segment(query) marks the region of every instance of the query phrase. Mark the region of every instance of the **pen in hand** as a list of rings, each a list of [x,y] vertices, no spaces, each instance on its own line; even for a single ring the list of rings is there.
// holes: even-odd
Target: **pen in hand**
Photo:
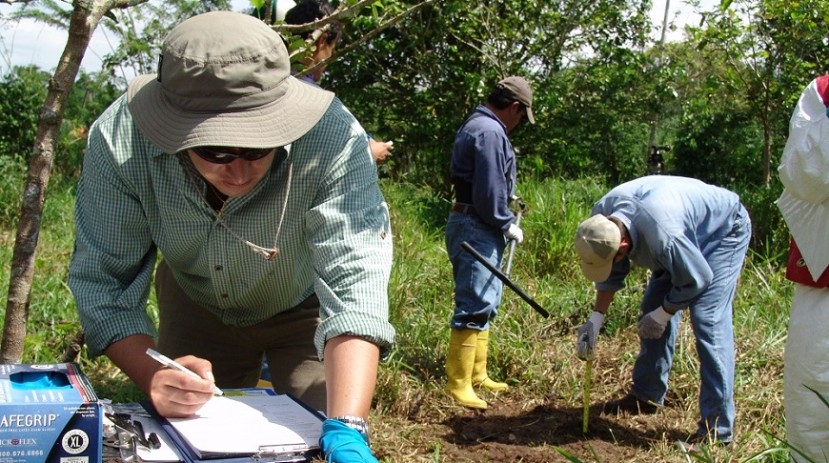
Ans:
[[[151,348],[147,348],[146,353],[152,358],[161,364],[187,374],[195,378],[204,379],[196,373],[175,361]],[[223,395],[223,391],[213,384],[213,391],[214,395]]]

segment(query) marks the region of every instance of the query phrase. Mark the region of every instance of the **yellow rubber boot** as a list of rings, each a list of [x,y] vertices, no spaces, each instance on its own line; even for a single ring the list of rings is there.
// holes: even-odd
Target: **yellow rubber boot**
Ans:
[[[479,331],[477,336],[476,353],[472,376],[472,384],[496,392],[504,391],[508,389],[508,384],[494,381],[489,377],[487,371],[487,362],[488,352],[489,334],[489,330]]]
[[[469,329],[459,330],[452,329],[446,359],[446,370],[447,380],[446,389],[447,393],[462,405],[466,407],[478,409],[487,409],[487,403],[476,395],[472,387],[471,377],[476,354],[478,330]]]

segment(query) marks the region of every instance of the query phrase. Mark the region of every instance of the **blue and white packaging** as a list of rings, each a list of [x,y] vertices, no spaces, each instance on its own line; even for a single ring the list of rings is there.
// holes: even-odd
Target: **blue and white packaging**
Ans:
[[[0,365],[0,463],[99,463],[102,459],[102,415],[101,404],[90,383],[75,363],[57,363],[53,364],[36,364]]]

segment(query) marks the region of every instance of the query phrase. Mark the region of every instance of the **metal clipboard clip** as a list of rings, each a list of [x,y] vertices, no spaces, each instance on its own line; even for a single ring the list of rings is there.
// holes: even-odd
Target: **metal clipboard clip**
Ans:
[[[132,420],[129,414],[117,413],[105,413],[106,417],[111,421],[119,431],[119,435],[125,433],[136,440],[137,444],[149,449],[157,449],[162,447],[157,433],[151,432],[148,437],[145,433],[141,422]]]
[[[314,451],[304,444],[297,444],[294,445],[260,446],[258,452],[252,455],[252,460],[256,462],[269,463],[277,463],[304,462],[309,461],[308,452]]]

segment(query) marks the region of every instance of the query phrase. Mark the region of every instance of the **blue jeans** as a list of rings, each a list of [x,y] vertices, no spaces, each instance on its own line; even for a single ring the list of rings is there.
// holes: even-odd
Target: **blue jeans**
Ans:
[[[501,230],[483,223],[472,215],[452,212],[449,217],[446,228],[445,241],[449,258],[453,266],[455,311],[450,323],[451,329],[470,329],[485,330],[489,328],[489,321],[497,315],[497,309],[502,296],[502,282],[488,269],[462,248],[461,244],[465,241],[497,268],[501,263],[506,242]]]
[[[720,441],[728,442],[732,440],[735,417],[734,392],[735,358],[732,313],[732,305],[751,233],[751,225],[747,212],[742,207],[729,234],[716,243],[701,243],[703,253],[713,273],[712,284],[690,304],[689,314],[696,341],[696,347],[700,363],[701,380],[699,402],[701,417],[698,424],[698,434],[710,436]],[[640,399],[662,404],[668,389],[668,379],[673,360],[675,340],[677,335],[681,317],[676,315],[670,320],[662,337],[654,340],[640,339],[640,352],[634,365],[632,393]],[[651,277],[642,302],[642,314],[652,311],[662,305],[665,296],[672,288],[671,277],[666,271],[654,271]]]

